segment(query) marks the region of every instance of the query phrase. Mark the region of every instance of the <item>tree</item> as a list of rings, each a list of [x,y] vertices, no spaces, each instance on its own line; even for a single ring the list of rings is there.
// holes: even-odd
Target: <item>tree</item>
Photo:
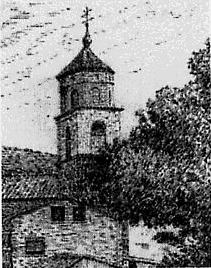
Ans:
[[[210,250],[211,244],[211,210],[210,161],[211,143],[210,78],[210,42],[207,38],[205,48],[193,53],[188,63],[193,80],[182,88],[171,88],[167,86],[157,91],[155,100],[149,100],[146,105],[146,109],[136,111],[140,123],[132,130],[128,140],[118,143],[110,150],[111,164],[108,172],[111,180],[104,184],[104,191],[109,194],[108,204],[112,212],[120,218],[127,219],[136,224],[141,218],[149,227],[172,225],[179,228],[178,239],[178,253],[170,253],[164,259],[162,265],[171,266],[211,266],[211,254]]]

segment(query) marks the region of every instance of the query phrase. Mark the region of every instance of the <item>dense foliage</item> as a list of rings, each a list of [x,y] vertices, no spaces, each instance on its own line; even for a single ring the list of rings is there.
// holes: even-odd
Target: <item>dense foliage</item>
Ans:
[[[132,131],[128,140],[114,143],[113,148],[109,148],[106,152],[110,159],[111,163],[104,177],[105,181],[100,196],[108,205],[110,209],[116,217],[127,219],[132,223],[138,223],[141,218],[150,227],[172,225],[180,230],[175,239],[178,251],[168,254],[163,260],[162,265],[171,266],[193,266],[202,267],[211,265],[211,199],[210,168],[211,137],[210,84],[210,42],[207,38],[205,48],[193,53],[188,63],[193,79],[182,88],[171,88],[167,86],[157,91],[155,99],[147,102],[145,110],[135,112],[140,122]]]

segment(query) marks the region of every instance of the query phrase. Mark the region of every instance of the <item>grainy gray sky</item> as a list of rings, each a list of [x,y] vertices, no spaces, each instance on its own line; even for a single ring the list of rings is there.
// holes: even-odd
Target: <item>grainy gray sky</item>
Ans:
[[[153,98],[155,91],[166,85],[181,86],[188,82],[190,78],[186,63],[193,50],[197,50],[202,47],[205,40],[209,34],[209,23],[208,19],[209,1],[189,0],[149,0],[93,1],[46,0],[20,0],[16,1],[2,1],[1,8],[2,25],[1,32],[1,97],[2,145],[25,147],[43,151],[56,152],[56,131],[54,116],[59,113],[58,106],[59,102],[55,75],[76,56],[82,46],[81,39],[84,34],[84,27],[81,23],[82,12],[88,2],[89,7],[93,9],[92,14],[95,18],[91,23],[90,30],[93,42],[91,47],[95,54],[111,66],[116,72],[116,88],[115,92],[117,104],[126,107],[122,119],[122,131],[124,136],[135,123],[133,114],[136,109],[144,106],[148,98]]]

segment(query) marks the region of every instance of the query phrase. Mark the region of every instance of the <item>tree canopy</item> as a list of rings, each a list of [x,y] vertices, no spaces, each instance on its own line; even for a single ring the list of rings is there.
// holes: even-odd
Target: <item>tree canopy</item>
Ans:
[[[107,152],[110,158],[110,165],[107,172],[107,178],[102,188],[101,197],[107,200],[108,206],[117,217],[127,219],[134,224],[141,219],[150,227],[172,225],[179,228],[177,243],[177,252],[169,253],[163,260],[162,265],[171,266],[211,266],[211,260],[211,209],[210,158],[211,147],[210,74],[210,42],[208,38],[205,43],[205,48],[193,53],[188,63],[188,67],[194,78],[182,88],[172,88],[167,86],[157,91],[155,99],[147,102],[146,109],[141,109],[136,112],[139,124],[131,132],[128,140],[116,142]]]

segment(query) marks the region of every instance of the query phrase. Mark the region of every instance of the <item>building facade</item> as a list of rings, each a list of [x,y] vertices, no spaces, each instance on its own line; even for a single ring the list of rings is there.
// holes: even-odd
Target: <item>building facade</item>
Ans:
[[[47,206],[42,207],[33,212],[21,215],[13,220],[12,244],[14,248],[12,256],[14,267],[35,267],[39,268],[50,267],[50,262],[52,267],[68,267],[74,261],[82,257],[91,258],[95,259],[95,261],[100,260],[108,265],[114,265],[118,267],[122,267],[123,255],[123,245],[122,241],[123,233],[122,225],[108,217],[106,217],[101,208],[93,210],[78,206],[71,201],[53,201]],[[52,260],[57,257],[57,262],[54,264]]]
[[[3,154],[2,193],[2,244],[3,268],[28,267],[46,268],[49,267],[100,267],[104,268],[113,267],[127,267],[128,261],[126,260],[128,249],[128,227],[126,223],[119,222],[110,217],[109,212],[106,208],[101,205],[93,207],[87,206],[75,199],[74,195],[68,188],[64,195],[60,190],[59,173],[55,169],[55,156],[27,150],[4,148]],[[44,169],[46,173],[40,174],[40,168]]]

